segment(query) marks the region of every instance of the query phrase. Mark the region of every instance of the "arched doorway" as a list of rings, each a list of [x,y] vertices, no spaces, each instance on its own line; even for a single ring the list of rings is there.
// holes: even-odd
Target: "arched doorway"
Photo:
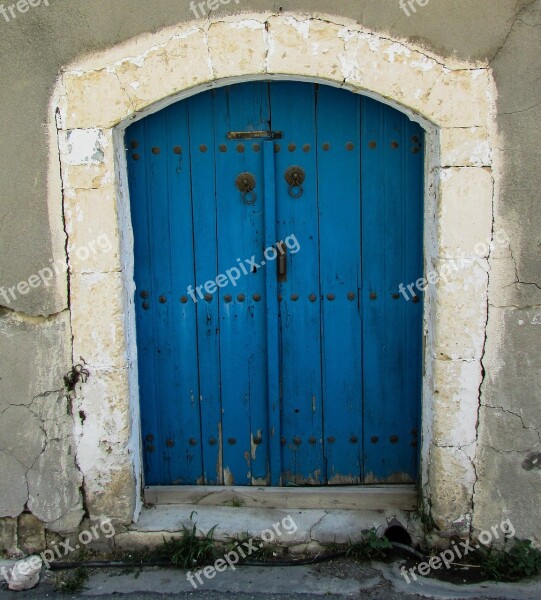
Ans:
[[[174,104],[130,126],[126,132],[132,220],[134,233],[137,335],[145,478],[147,485],[201,484],[220,485],[335,485],[413,482],[417,475],[422,366],[422,298],[403,289],[423,275],[423,236],[424,140],[422,128],[391,107],[350,92],[312,83],[284,82],[252,82],[213,89]]]

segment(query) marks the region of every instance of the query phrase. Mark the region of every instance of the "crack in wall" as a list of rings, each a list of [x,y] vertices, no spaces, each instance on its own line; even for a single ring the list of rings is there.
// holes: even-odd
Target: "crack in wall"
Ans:
[[[516,12],[513,18],[509,29],[501,45],[497,49],[493,55],[488,62],[490,66],[497,58],[500,53],[506,45],[513,31],[515,25],[521,15],[531,6],[536,3],[537,0],[530,0],[527,4],[521,6],[519,1],[517,4]]]

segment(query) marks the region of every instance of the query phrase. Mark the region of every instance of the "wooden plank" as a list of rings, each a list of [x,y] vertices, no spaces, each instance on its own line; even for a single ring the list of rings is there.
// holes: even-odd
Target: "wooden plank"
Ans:
[[[324,436],[326,467],[326,482],[333,484],[361,483],[362,447],[362,356],[360,303],[361,273],[361,210],[360,187],[360,97],[344,90],[320,86],[317,104],[317,133],[320,254],[320,273],[322,305],[322,357]]]
[[[415,511],[417,506],[417,494],[414,485],[375,486],[321,487],[299,488],[293,487],[274,488],[270,487],[245,487],[233,486],[223,487],[201,486],[185,486],[173,488],[168,486],[146,487],[144,493],[145,503],[162,505],[175,504],[230,506],[293,509],[329,509],[352,510],[394,510]]]
[[[152,277],[152,255],[150,246],[149,219],[150,208],[147,197],[147,159],[150,152],[146,139],[146,120],[141,120],[127,129],[125,137],[127,150],[132,225],[134,233],[134,261],[136,332],[137,342],[139,398],[141,414],[141,429],[145,478],[147,484],[165,483],[161,480],[161,455],[155,451],[155,440],[159,433],[159,409],[156,401],[154,362],[155,335],[152,312],[148,310],[150,306],[150,298],[154,297]]]
[[[265,270],[265,279],[266,283],[265,300],[267,319],[267,348],[268,414],[269,444],[269,467],[270,485],[277,486],[281,484],[281,419],[279,335],[278,328],[278,305],[277,298],[278,292],[277,275],[275,265],[269,264]],[[277,241],[276,225],[275,168],[274,159],[275,155],[273,142],[269,141],[263,143],[264,177],[265,211],[265,247],[269,248],[275,245]]]
[[[197,342],[192,352],[197,354],[199,378],[199,395],[196,401],[201,409],[201,440],[204,472],[201,483],[215,485],[223,483],[221,434],[222,428],[221,416],[220,365],[219,333],[220,325],[220,297],[218,292],[208,295],[203,287],[207,281],[214,280],[218,273],[218,252],[216,213],[215,146],[216,148],[213,93],[209,91],[191,98],[187,101],[190,127],[189,148],[191,160],[193,221],[194,227],[193,240],[195,267],[195,281],[185,281],[185,286],[192,285],[197,291],[184,289],[183,294],[188,297],[188,304],[196,304],[197,326]],[[179,239],[174,242],[181,252],[192,243],[192,239]]]
[[[176,240],[193,239],[189,170],[177,168],[178,155],[173,152],[172,136],[182,144],[187,135],[186,104],[178,104],[153,115],[147,126],[150,171],[148,196],[150,205],[151,243],[153,262],[154,295],[152,303],[157,342],[155,349],[156,401],[161,421],[155,445],[163,460],[161,480],[171,484],[194,483],[200,480],[202,472],[202,462],[200,438],[200,415],[198,397],[197,357],[192,350],[196,344],[195,311],[187,309],[185,316],[178,310],[180,282],[193,279],[193,251],[191,243],[181,254]]]
[[[284,132],[284,138],[277,141],[276,165],[278,238],[283,241],[293,235],[287,255],[287,280],[279,284],[278,292],[281,297],[280,309],[282,408],[282,450],[283,484],[317,485],[324,482],[322,393],[321,388],[321,359],[318,214],[314,84],[288,83],[271,83],[272,128]],[[304,194],[296,199],[289,194],[289,187],[284,178],[286,170],[295,164],[305,170]]]
[[[226,140],[228,131],[268,128],[270,113],[267,84],[255,83],[216,89],[215,101],[216,137],[223,150],[216,153],[218,266],[218,273],[223,274],[229,272],[239,276],[220,291],[220,345],[221,367],[224,483],[229,484],[250,485],[268,483],[268,447],[266,312],[262,297],[265,291],[265,274],[262,268],[253,269],[245,261],[253,257],[258,265],[261,261],[264,239],[264,204],[261,141]],[[253,174],[256,180],[256,198],[253,204],[243,202],[241,193],[235,186],[236,177],[244,171]],[[225,296],[232,296],[227,302]]]

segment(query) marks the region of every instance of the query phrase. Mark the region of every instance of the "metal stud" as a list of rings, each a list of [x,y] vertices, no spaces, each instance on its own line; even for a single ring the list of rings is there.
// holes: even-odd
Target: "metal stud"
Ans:
[[[348,292],[347,297],[350,300],[354,300],[355,298],[355,293],[353,292]]]
[[[324,143],[322,146],[322,147],[324,151],[328,151],[330,148],[330,144],[328,143]]]
[[[149,297],[149,295],[148,291],[144,290],[140,292],[140,297],[145,299]]]
[[[354,435],[353,434],[350,438],[350,442],[353,444],[356,444],[358,441],[358,437]]]
[[[244,144],[238,144],[236,148],[238,153],[243,153],[245,149],[245,148]]]
[[[294,152],[296,149],[296,145],[292,143],[288,145],[288,149],[290,152]]]
[[[415,295],[414,297],[413,295],[412,302],[415,304],[419,302],[419,296]]]
[[[334,443],[336,440],[337,439],[333,436],[329,436],[327,439],[328,442],[330,443]]]
[[[182,152],[182,147],[180,146],[176,146],[173,148],[173,152],[178,155],[180,155]]]
[[[259,144],[253,144],[253,148],[254,152],[259,152],[261,147],[260,146]]]
[[[291,300],[295,302],[299,299],[299,296],[296,294],[292,294],[291,296]]]
[[[213,297],[211,294],[205,294],[204,297],[205,301],[210,302],[212,301]]]
[[[302,441],[300,437],[294,437],[293,440],[294,445],[296,446],[300,446],[302,443]]]
[[[224,300],[226,303],[230,303],[232,300],[232,296],[230,295],[226,295],[224,296]]]
[[[274,151],[275,153],[279,153],[281,149],[281,146],[278,144],[274,144]]]
[[[309,299],[311,303],[312,301],[312,303],[316,301],[317,299],[317,298],[316,294],[312,294],[314,293],[310,294]]]
[[[229,437],[228,442],[230,445],[235,445],[236,443],[236,438],[230,438]]]
[[[189,440],[189,444],[192,446],[196,446],[197,444],[197,440],[194,438],[190,438]]]
[[[130,142],[130,146],[133,150],[134,149],[138,148],[139,144],[137,140],[134,140]]]
[[[138,161],[140,159],[140,155],[138,153],[134,153],[132,156],[133,160]]]
[[[237,300],[240,302],[244,302],[245,298],[245,295],[244,294],[240,294],[237,296]]]
[[[143,302],[142,305],[143,310],[148,310],[149,308],[149,303],[145,302]]]
[[[159,302],[163,304],[165,304],[167,302],[167,298],[163,295],[159,297]]]
[[[372,140],[368,143],[368,147],[371,149],[375,149],[377,146],[377,145],[376,141]]]
[[[147,442],[151,442],[154,441],[154,436],[152,434],[148,434],[145,438],[145,439]]]
[[[153,445],[149,445],[147,446],[146,447],[146,451],[151,453],[155,451],[155,446]]]
[[[391,148],[396,149],[400,146],[399,145],[398,142],[394,141],[392,141],[391,144]]]
[[[261,298],[261,295],[257,293],[253,295],[253,300],[256,302],[260,302]]]
[[[155,155],[159,155],[161,151],[161,149],[159,147],[152,147],[152,153]]]
[[[399,438],[397,435],[392,435],[389,437],[389,441],[393,444],[396,444],[398,442]]]
[[[305,152],[305,153],[309,152],[311,148],[310,144],[307,144],[303,145],[303,152]]]
[[[399,299],[400,295],[399,293],[394,293],[393,295],[392,293],[392,298],[396,300],[397,299]]]
[[[369,297],[371,300],[375,300],[377,297],[377,293],[375,292],[370,292]]]
[[[207,148],[208,149],[206,145],[203,144],[199,146],[200,151],[203,153],[207,152]]]
[[[346,150],[351,151],[354,149],[354,144],[352,142],[348,142],[345,147],[346,147]]]
[[[227,146],[225,144],[221,144],[219,147],[219,151],[223,153],[227,152]]]
[[[253,441],[254,445],[260,445],[262,442],[262,437],[255,437],[257,438],[253,438]]]
[[[215,446],[217,442],[217,440],[213,437],[212,436],[209,440],[209,445],[211,446]]]
[[[312,436],[312,437],[308,438],[310,439],[308,440],[310,445],[315,445],[317,443],[317,439],[316,438]]]
[[[335,297],[335,295],[333,294],[327,294],[327,299],[330,301],[334,301]]]
[[[175,444],[173,439],[167,439],[166,441],[166,445],[169,449],[170,448],[174,447]]]
[[[379,441],[379,437],[377,436],[372,436],[370,439],[373,444],[377,443]]]
[[[182,304],[186,304],[188,302],[188,298],[186,296],[182,296],[180,299],[180,301]]]

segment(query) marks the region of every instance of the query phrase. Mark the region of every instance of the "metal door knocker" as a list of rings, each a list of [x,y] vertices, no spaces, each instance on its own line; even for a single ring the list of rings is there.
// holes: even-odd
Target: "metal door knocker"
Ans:
[[[255,204],[256,200],[256,195],[254,191],[256,184],[256,179],[252,174],[247,172],[243,172],[238,175],[235,182],[236,186],[242,194],[242,200],[244,204],[251,205]]]
[[[305,179],[305,171],[301,167],[297,166],[292,166],[286,170],[285,175],[285,179],[289,186],[289,192],[290,196],[294,198],[298,198],[302,196],[304,192],[302,185]]]

